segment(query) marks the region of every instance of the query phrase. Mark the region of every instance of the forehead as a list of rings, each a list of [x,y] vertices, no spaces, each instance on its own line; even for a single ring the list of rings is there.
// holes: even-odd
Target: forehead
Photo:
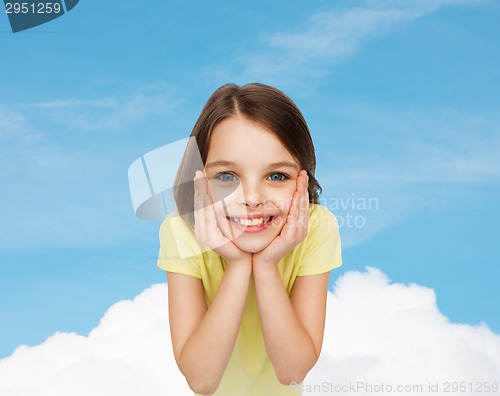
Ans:
[[[270,131],[260,124],[242,117],[238,116],[225,119],[214,128],[211,135],[209,150],[207,158],[207,162],[218,160],[228,160],[237,163],[247,162],[248,158],[255,163],[268,163],[280,161],[289,161],[299,165],[282,142]]]

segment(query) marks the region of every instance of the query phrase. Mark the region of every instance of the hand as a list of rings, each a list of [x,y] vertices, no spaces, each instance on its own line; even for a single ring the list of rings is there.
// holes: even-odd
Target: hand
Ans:
[[[208,183],[203,172],[197,170],[194,180],[194,200],[195,236],[198,241],[214,251],[225,259],[229,263],[238,263],[242,265],[251,265],[252,258],[251,253],[245,252],[241,250],[235,245],[223,234],[218,225],[214,204],[208,190]],[[222,205],[222,202],[217,203]]]
[[[303,240],[306,236],[308,231],[309,209],[309,205],[308,182],[309,178],[305,170],[301,170],[297,179],[297,189],[294,193],[289,211],[284,225],[280,233],[263,251],[253,254],[253,271],[258,270],[275,267],[281,259]]]

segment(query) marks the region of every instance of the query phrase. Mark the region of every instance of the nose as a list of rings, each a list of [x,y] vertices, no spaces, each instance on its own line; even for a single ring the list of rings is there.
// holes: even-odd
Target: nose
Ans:
[[[256,183],[242,183],[241,186],[242,189],[241,204],[247,207],[252,208],[257,208],[263,205],[263,199],[262,190],[260,186]]]

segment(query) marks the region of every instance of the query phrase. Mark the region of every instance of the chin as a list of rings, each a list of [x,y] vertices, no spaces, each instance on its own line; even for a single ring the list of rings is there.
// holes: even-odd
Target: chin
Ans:
[[[263,250],[268,246],[270,242],[266,241],[267,242],[257,241],[242,241],[237,239],[233,240],[234,245],[235,245],[241,250],[248,253],[257,253]]]

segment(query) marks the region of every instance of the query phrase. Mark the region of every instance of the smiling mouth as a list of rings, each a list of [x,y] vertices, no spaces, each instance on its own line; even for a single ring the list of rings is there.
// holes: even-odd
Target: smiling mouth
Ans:
[[[263,216],[265,217],[251,219],[247,218],[237,217],[228,217],[230,221],[247,227],[251,227],[260,226],[268,223],[273,220],[274,216]]]

